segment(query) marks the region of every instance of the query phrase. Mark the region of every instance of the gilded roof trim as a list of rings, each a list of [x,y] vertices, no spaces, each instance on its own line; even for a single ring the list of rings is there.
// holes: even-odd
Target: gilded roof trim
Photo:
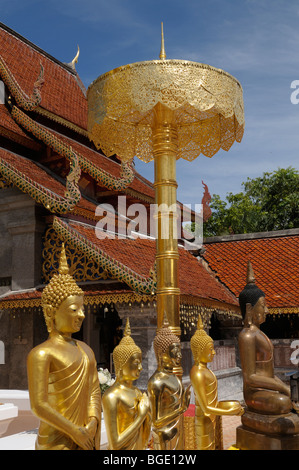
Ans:
[[[45,208],[54,213],[65,214],[72,210],[77,205],[81,198],[81,194],[78,186],[78,182],[80,175],[80,169],[74,153],[71,162],[71,166],[69,174],[67,178],[65,196],[63,197],[58,195],[30,178],[17,169],[11,164],[0,157],[0,172],[5,180],[17,187],[23,192],[27,194],[31,197],[38,203],[42,204]]]
[[[115,190],[120,191],[125,189],[134,180],[134,173],[130,163],[121,163],[121,177],[119,178],[113,176],[104,170],[99,168],[82,155],[77,152],[76,153],[81,170],[87,173],[101,185],[110,190]],[[60,155],[69,160],[74,152],[72,148],[59,139],[50,131],[46,129],[41,125],[37,123],[23,112],[15,106],[13,106],[11,114],[15,121],[38,139],[58,153]]]
[[[79,251],[97,262],[103,269],[109,273],[109,276],[127,284],[133,291],[142,294],[146,294],[150,295],[151,293],[156,291],[156,282],[150,277],[147,278],[140,275],[110,256],[102,250],[80,234],[59,218],[55,217],[53,223],[53,227],[56,231],[61,239],[69,244]]]

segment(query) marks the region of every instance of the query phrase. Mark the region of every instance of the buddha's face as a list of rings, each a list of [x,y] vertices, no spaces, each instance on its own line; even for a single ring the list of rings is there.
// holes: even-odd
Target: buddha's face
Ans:
[[[122,379],[131,381],[133,380],[137,380],[139,377],[142,370],[142,357],[141,353],[135,352],[137,353],[132,354],[125,364],[122,369]]]
[[[259,325],[263,323],[265,321],[266,315],[268,311],[266,304],[265,297],[261,296],[256,303],[252,308],[252,320],[255,325]]]
[[[80,331],[83,321],[85,317],[84,313],[83,300],[83,296],[72,295],[66,298],[60,305],[57,309],[55,313],[54,319],[55,329],[62,334],[66,335],[75,333]]]
[[[206,364],[212,362],[213,359],[215,355],[214,345],[212,341],[209,341],[200,352],[199,355],[199,361]]]
[[[180,343],[172,343],[168,348],[166,352],[162,354],[162,361],[165,367],[172,368],[176,366],[180,366],[182,357],[180,345]]]

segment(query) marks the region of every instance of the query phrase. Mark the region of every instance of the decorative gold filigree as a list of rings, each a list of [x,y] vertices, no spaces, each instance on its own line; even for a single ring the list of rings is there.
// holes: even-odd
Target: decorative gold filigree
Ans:
[[[106,279],[108,278],[108,273],[99,266],[95,261],[76,251],[70,246],[66,244],[66,254],[71,272],[74,279],[78,282]],[[44,281],[49,282],[53,275],[58,272],[59,259],[61,248],[61,240],[58,236],[56,231],[51,227],[45,232],[44,242],[44,246],[42,254],[43,258],[43,263],[42,268]]]
[[[222,70],[203,64],[181,60],[160,60],[140,62],[118,68],[101,76],[91,84],[88,90],[88,102],[89,108],[88,129],[91,140],[108,156],[116,153],[123,161],[130,160],[135,156],[144,161],[153,160],[152,130],[154,119],[154,107],[160,103],[173,111],[178,135],[178,149],[177,158],[183,158],[190,161],[196,158],[201,153],[209,157],[213,156],[219,149],[228,150],[235,141],[241,142],[244,129],[244,117],[242,87],[236,79]]]
[[[156,288],[153,278],[142,276],[105,252],[98,246],[93,243],[74,229],[65,222],[55,217],[53,222],[53,226],[61,240],[72,246],[77,250],[85,254],[88,259],[93,259],[105,270],[106,270],[111,278],[116,279],[121,282],[125,282],[132,290],[141,294],[151,294]]]

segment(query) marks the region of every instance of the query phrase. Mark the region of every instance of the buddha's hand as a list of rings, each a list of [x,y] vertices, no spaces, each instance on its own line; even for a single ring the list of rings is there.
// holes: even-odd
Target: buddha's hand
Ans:
[[[73,437],[74,441],[78,444],[78,446],[84,450],[92,450],[94,446],[94,441],[93,437],[91,437],[90,433],[87,427],[76,427],[74,430]]]
[[[239,402],[235,402],[232,408],[232,414],[237,416],[241,416],[243,415],[245,410],[244,409]]]
[[[92,438],[94,438],[97,430],[98,424],[97,419],[95,417],[91,417],[89,420],[88,425],[87,423],[86,429],[89,433]]]
[[[291,393],[290,386],[286,384],[280,379],[276,376],[274,378],[276,382],[277,386],[277,391],[289,397],[291,396]]]
[[[143,393],[138,404],[138,408],[139,412],[142,417],[145,417],[149,411],[150,407],[150,404],[148,396],[146,393]]]

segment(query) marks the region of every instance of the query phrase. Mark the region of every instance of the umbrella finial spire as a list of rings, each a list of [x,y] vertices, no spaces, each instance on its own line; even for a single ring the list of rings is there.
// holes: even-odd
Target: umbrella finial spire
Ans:
[[[165,60],[166,58],[165,46],[164,41],[163,23],[164,22],[161,22],[161,47],[160,56],[159,56],[161,60]]]

